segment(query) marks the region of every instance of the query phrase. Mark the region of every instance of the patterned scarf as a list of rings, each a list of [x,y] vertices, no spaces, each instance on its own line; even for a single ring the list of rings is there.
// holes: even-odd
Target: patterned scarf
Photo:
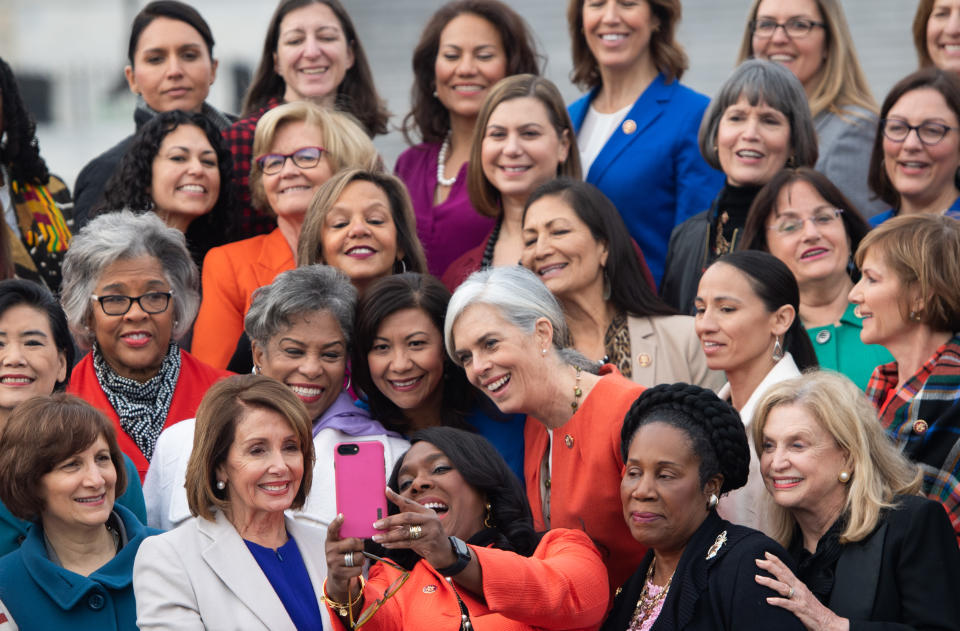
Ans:
[[[165,423],[179,376],[181,364],[179,348],[175,342],[171,342],[166,356],[157,375],[142,383],[118,375],[105,360],[97,344],[93,345],[93,364],[98,381],[112,406],[119,417],[121,427],[133,440],[149,462],[152,458],[152,452]]]

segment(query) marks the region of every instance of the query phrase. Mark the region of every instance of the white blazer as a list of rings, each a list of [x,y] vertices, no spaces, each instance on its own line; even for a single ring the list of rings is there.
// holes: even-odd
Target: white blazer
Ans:
[[[143,486],[148,526],[170,531],[191,518],[184,485],[187,465],[193,445],[195,419],[188,419],[164,429],[159,438]],[[325,428],[314,437],[315,460],[311,491],[302,510],[287,512],[290,517],[317,526],[327,526],[336,515],[336,503],[333,460],[333,449],[337,443],[376,440],[384,444],[385,482],[396,461],[410,447],[407,440],[386,435],[352,436],[335,429]]]
[[[296,630],[280,599],[237,531],[222,512],[216,511],[214,522],[197,516],[171,532],[146,538],[138,550],[133,571],[133,584],[136,600],[138,628],[142,630],[199,631],[204,629],[229,631],[244,630]],[[286,517],[286,530],[296,542],[316,595],[324,628],[332,628],[322,594],[322,584],[326,575],[325,552],[325,529],[302,524]]]
[[[781,360],[776,363],[753,392],[739,413],[747,434],[750,456],[749,476],[746,484],[721,498],[717,509],[720,516],[731,522],[759,530],[769,535],[771,530],[766,507],[766,491],[759,468],[759,461],[756,454],[750,428],[754,412],[759,403],[771,387],[786,380],[802,375],[790,353],[786,352]],[[731,395],[731,386],[727,382],[718,393],[718,397],[724,400],[729,400]]]

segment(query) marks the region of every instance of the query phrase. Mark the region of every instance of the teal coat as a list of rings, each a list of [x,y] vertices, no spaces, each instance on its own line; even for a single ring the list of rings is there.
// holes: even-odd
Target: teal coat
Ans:
[[[864,344],[861,340],[862,319],[856,316],[854,312],[855,305],[851,303],[841,317],[839,325],[831,325],[806,329],[812,343],[821,369],[828,369],[842,373],[854,382],[860,389],[865,391],[871,375],[877,366],[893,361],[892,356],[882,345]]]
[[[17,549],[26,538],[29,529],[32,523],[18,518],[11,514],[4,504],[0,501],[0,558]],[[126,492],[117,499],[117,504],[125,506],[139,519],[141,523],[146,524],[146,509],[138,472],[132,460],[124,454],[124,461],[126,466],[127,482]]]
[[[120,505],[115,505],[114,510],[125,527],[128,541],[112,560],[87,577],[69,571],[48,560],[42,529],[38,524],[31,528],[20,548],[0,559],[0,601],[21,631],[44,631],[73,629],[122,630],[136,631],[136,610],[132,579],[134,560],[140,545],[147,536],[161,532],[143,525],[132,512]]]

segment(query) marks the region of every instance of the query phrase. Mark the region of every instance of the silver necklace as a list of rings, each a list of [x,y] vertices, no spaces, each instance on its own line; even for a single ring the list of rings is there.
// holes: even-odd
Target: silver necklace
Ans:
[[[457,181],[457,176],[455,175],[451,178],[444,177],[444,167],[448,151],[450,147],[452,131],[448,131],[442,144],[438,155],[436,180],[439,185],[450,187]]]

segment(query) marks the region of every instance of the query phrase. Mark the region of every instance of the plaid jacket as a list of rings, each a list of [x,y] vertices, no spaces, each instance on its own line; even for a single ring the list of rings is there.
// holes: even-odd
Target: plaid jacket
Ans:
[[[897,362],[877,366],[868,384],[867,394],[879,411],[880,422],[905,455],[920,466],[924,476],[923,489],[926,496],[939,502],[946,508],[955,531],[960,535],[960,333],[938,349],[930,359],[891,398],[889,393],[897,388]]]
[[[276,219],[268,214],[259,212],[252,206],[249,185],[249,178],[252,162],[252,150],[256,126],[260,118],[268,111],[281,104],[281,100],[273,98],[262,108],[254,114],[238,121],[222,133],[231,151],[233,163],[233,181],[238,203],[237,228],[238,239],[244,239],[271,232],[276,226]]]

